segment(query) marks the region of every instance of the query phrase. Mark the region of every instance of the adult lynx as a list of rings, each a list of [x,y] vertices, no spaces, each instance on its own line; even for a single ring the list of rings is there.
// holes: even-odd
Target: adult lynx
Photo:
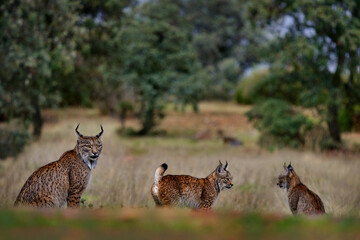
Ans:
[[[308,215],[320,214],[324,214],[325,212],[324,206],[319,196],[310,190],[303,184],[301,183],[300,179],[294,170],[290,163],[287,168],[284,163],[284,170],[282,174],[278,177],[278,181],[277,185],[281,188],[286,188],[288,195],[288,201],[290,209],[293,214],[298,214],[296,213]]]
[[[165,163],[158,167],[155,173],[155,179],[151,191],[154,201],[157,206],[183,206],[192,208],[209,209],[213,206],[221,190],[225,189],[229,189],[233,186],[232,182],[232,177],[230,173],[227,169],[228,163],[225,166],[220,162],[216,169],[205,178],[197,178],[186,175],[170,175],[162,176],[168,167]]]
[[[75,130],[77,137],[77,143],[74,149],[66,152],[61,156],[59,160],[50,163],[40,168],[31,175],[25,183],[20,192],[15,202],[15,206],[21,205],[25,206],[42,207],[62,207],[66,202],[68,207],[79,207],[82,193],[85,191],[91,176],[91,170],[95,168],[102,149],[102,139],[103,129],[101,125],[101,132],[95,136],[84,136],[78,132],[79,124]]]

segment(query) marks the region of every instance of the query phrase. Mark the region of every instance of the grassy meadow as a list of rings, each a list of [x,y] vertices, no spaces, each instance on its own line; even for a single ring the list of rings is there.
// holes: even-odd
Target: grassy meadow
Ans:
[[[212,213],[215,219],[201,216],[199,222],[193,219],[195,225],[188,231],[185,226],[184,234],[194,231],[203,236],[216,230],[217,223],[226,219],[224,227],[218,234],[226,233],[226,229],[241,225],[250,215],[250,232],[265,223],[267,231],[272,232],[284,225],[291,234],[295,224],[300,223],[300,229],[308,224],[318,226],[346,222],[349,217],[356,220],[348,220],[355,229],[359,229],[360,205],[360,162],[357,153],[337,152],[318,153],[285,149],[270,152],[255,145],[258,134],[243,114],[250,108],[229,103],[206,103],[200,104],[200,113],[196,114],[189,110],[185,112],[176,112],[169,106],[168,115],[157,128],[158,135],[143,137],[120,137],[117,132],[121,125],[118,119],[100,115],[96,109],[71,109],[45,111],[44,117],[46,121],[41,139],[26,147],[24,152],[16,158],[10,158],[0,162],[0,207],[5,210],[0,211],[0,228],[5,228],[9,218],[10,229],[18,224],[22,227],[36,227],[41,228],[46,218],[51,218],[55,225],[63,226],[61,220],[69,215],[73,218],[90,216],[91,209],[83,213],[68,211],[46,213],[44,217],[42,212],[25,212],[11,210],[14,201],[23,184],[33,171],[45,164],[58,159],[64,151],[71,149],[75,146],[76,140],[74,129],[80,121],[79,131],[86,136],[98,134],[100,122],[104,126],[103,150],[97,166],[93,171],[91,182],[83,196],[85,200],[84,206],[93,208],[96,220],[87,220],[96,226],[97,216],[101,219],[109,217],[114,220],[126,218],[127,214],[136,215],[133,228],[139,228],[145,231],[152,229],[147,222],[151,216],[157,216],[160,224],[165,224],[166,231],[170,232],[178,227],[183,230],[182,224],[194,214],[189,210],[175,211],[166,210],[155,213],[153,201],[150,192],[155,170],[161,163],[166,162],[169,166],[167,174],[187,174],[198,177],[204,177],[214,170],[220,160],[229,163],[229,170],[233,176],[234,188],[221,192],[214,208],[218,214]],[[292,218],[287,203],[286,191],[279,189],[276,185],[276,177],[281,173],[283,162],[291,162],[303,182],[321,197],[329,216],[316,220],[312,223],[305,223],[303,218]],[[242,140],[245,144],[240,147],[225,146],[216,134],[217,129],[223,129],[227,134]],[[192,138],[198,131],[210,130],[211,135],[209,139],[196,141]],[[179,216],[179,223],[167,225],[165,216]],[[133,118],[129,118],[126,123],[127,127],[138,128],[138,122]],[[356,142],[360,138],[353,134],[343,136],[349,141]],[[26,223],[26,219],[40,219],[38,223]],[[230,234],[247,233],[240,228]],[[339,235],[342,231],[339,226],[332,229]],[[210,224],[199,232],[202,224]],[[289,225],[284,224],[285,219],[291,219]],[[161,232],[155,228],[153,237]],[[78,226],[86,225],[86,220]],[[87,236],[78,231],[79,236]],[[355,235],[359,236],[359,231],[355,231]],[[110,219],[108,225],[113,226]],[[272,218],[275,222],[270,224]],[[7,233],[12,233],[8,228]]]

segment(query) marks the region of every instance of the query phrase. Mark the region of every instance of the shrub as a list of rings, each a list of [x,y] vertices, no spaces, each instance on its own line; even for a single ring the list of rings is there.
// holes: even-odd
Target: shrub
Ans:
[[[12,130],[1,128],[0,129],[0,159],[4,159],[10,156],[15,156],[21,152],[26,144],[29,140],[30,137],[27,131],[23,130]]]
[[[258,96],[256,93],[258,89],[258,85],[262,82],[269,73],[269,70],[266,68],[259,68],[254,70],[251,74],[245,77],[243,77],[235,91],[235,101],[240,104],[251,104],[258,100],[257,98]]]
[[[310,130],[306,132],[304,136],[305,142],[304,147],[313,151],[319,151],[326,150],[337,149],[340,147],[338,143],[334,142],[331,137],[327,128],[319,123],[319,124],[313,126]]]
[[[351,131],[353,127],[354,123],[353,122],[353,117],[351,113],[350,113],[344,106],[340,108],[338,114],[338,120],[340,129],[342,132],[347,131]]]
[[[255,127],[260,131],[261,135],[259,141],[260,145],[271,148],[276,147],[283,147],[288,146],[296,148],[304,146],[304,135],[313,125],[311,121],[305,116],[301,112],[293,110],[290,104],[282,100],[274,99],[269,99],[255,106],[252,110],[247,113],[247,115],[250,120],[255,122]]]

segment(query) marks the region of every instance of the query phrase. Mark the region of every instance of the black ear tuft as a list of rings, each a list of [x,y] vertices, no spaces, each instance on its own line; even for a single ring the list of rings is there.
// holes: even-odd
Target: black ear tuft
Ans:
[[[293,171],[294,170],[292,166],[291,167],[291,163],[290,163],[287,168],[288,168],[289,171]]]
[[[100,123],[101,131],[101,132],[96,135],[97,138],[101,137],[104,131],[103,132],[103,128],[101,124]]]
[[[78,130],[78,126],[79,128],[80,122],[75,129],[76,132],[79,137],[83,137],[83,136]]]

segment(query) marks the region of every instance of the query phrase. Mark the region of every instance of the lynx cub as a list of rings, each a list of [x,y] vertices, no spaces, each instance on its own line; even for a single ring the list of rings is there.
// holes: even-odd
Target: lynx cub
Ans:
[[[282,174],[278,177],[278,181],[277,185],[281,188],[286,188],[288,193],[288,201],[290,209],[293,214],[298,214],[296,213],[308,215],[319,214],[324,214],[325,212],[324,206],[319,196],[310,190],[303,184],[301,182],[298,176],[290,163],[287,168],[284,162],[284,170]]]
[[[224,166],[220,161],[216,169],[205,178],[197,178],[186,175],[170,175],[162,176],[168,167],[165,163],[158,167],[155,173],[155,179],[151,189],[152,196],[157,206],[183,206],[192,208],[209,209],[213,206],[221,190],[225,189],[229,189],[233,186],[232,182],[232,177],[230,173],[227,169],[228,163]]]
[[[31,175],[25,183],[20,192],[15,202],[15,206],[21,205],[25,206],[42,207],[62,207],[66,202],[68,207],[79,207],[82,193],[85,191],[91,176],[91,169],[94,169],[96,165],[102,149],[102,142],[101,137],[103,133],[103,129],[101,125],[101,132],[95,136],[84,136],[77,131],[79,124],[75,129],[77,137],[77,143],[74,149],[66,152],[61,156],[59,160],[50,163],[40,168]]]

